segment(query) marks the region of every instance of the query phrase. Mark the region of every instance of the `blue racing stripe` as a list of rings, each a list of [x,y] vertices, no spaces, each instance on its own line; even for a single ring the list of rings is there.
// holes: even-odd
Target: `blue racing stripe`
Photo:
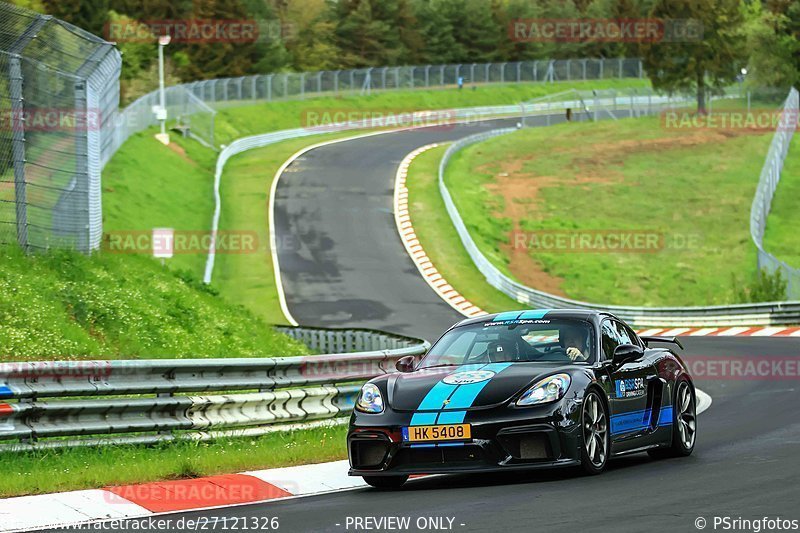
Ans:
[[[449,404],[445,406],[445,410],[462,410],[470,408],[481,391],[492,379],[484,381],[470,384],[462,385],[451,395]],[[492,371],[497,374],[512,364],[510,363],[493,363],[484,366],[482,370],[487,370]],[[459,422],[463,421],[463,416],[462,418]],[[463,414],[467,414],[464,410]]]
[[[611,417],[611,434],[613,435],[643,430],[650,426],[652,413],[650,409],[646,409],[624,414],[615,415]],[[659,416],[658,426],[667,426],[672,424],[673,409],[672,406],[666,406],[661,408]]]
[[[492,320],[495,321],[499,321],[514,320],[518,318],[520,314],[520,311],[514,311],[510,312],[506,312],[500,313]]]
[[[5,386],[0,386],[0,398],[4,398],[13,397],[14,393],[13,392],[9,387]]]
[[[412,417],[411,421],[411,425],[431,425],[436,423],[437,412],[423,413],[415,412]]]
[[[436,423],[441,424],[455,424],[462,423],[466,415],[466,411],[444,411],[440,412]]]
[[[443,381],[439,381],[432,387],[423,399],[417,409],[418,411],[433,410],[437,410],[441,408],[444,401],[450,397],[456,390],[459,386],[445,383]]]
[[[541,309],[537,310],[529,310],[522,313],[519,317],[519,319],[523,319],[532,320],[542,319],[550,310],[546,309]]]

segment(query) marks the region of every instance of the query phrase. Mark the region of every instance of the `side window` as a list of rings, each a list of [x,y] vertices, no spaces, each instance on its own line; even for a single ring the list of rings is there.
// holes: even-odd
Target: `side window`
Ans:
[[[614,321],[620,344],[635,344],[634,340],[635,336],[631,337],[631,336],[627,328],[621,323],[617,321]]]
[[[602,323],[601,332],[602,337],[601,340],[601,344],[604,357],[607,360],[611,360],[613,357],[614,350],[620,343],[616,329],[610,320],[606,320]]]
[[[643,343],[632,329],[626,325],[619,323],[620,328],[625,331],[627,335],[630,340],[630,343],[639,346],[643,348],[645,347]]]

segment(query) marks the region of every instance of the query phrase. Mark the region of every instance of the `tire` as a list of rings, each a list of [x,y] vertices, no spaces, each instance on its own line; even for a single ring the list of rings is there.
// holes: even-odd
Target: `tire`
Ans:
[[[673,403],[672,439],[669,447],[647,450],[650,456],[657,459],[676,457],[685,457],[692,454],[696,441],[697,422],[696,405],[696,397],[694,389],[687,379],[677,381]]]
[[[399,488],[408,480],[408,476],[363,476],[364,481],[370,486],[381,489],[392,489]]]
[[[610,430],[608,412],[605,403],[598,392],[591,390],[585,395],[581,413],[581,467],[586,474],[595,475],[600,474],[605,468],[608,461],[610,449]]]

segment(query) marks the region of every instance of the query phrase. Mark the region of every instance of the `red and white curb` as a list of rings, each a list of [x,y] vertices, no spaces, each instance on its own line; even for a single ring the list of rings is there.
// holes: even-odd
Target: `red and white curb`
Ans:
[[[418,148],[407,155],[401,162],[395,175],[394,200],[394,211],[396,225],[401,239],[406,250],[425,281],[441,298],[458,312],[467,317],[473,317],[487,314],[482,309],[474,305],[455,290],[443,277],[433,264],[417,238],[410,216],[408,201],[408,190],[406,186],[406,180],[410,164],[419,155],[431,149],[435,148],[440,145],[435,143]]]
[[[732,336],[769,337],[775,336],[780,337],[800,337],[800,327],[761,326],[757,327],[738,326],[736,327],[701,327],[653,328],[636,331],[638,334],[644,336],[664,336],[668,337],[677,336],[719,336],[723,337]]]
[[[8,532],[61,527],[91,522],[148,517],[171,512],[217,508],[240,504],[262,502],[365,487],[362,478],[348,476],[348,461],[331,462],[182,480],[177,480],[39,495],[19,497],[0,500],[0,531]]]

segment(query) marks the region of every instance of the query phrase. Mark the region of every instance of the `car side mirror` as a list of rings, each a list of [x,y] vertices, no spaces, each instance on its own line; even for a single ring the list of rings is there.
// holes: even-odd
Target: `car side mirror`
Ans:
[[[640,359],[644,354],[644,350],[639,346],[631,344],[621,344],[615,348],[613,355],[613,363],[618,366],[620,366],[628,362]]]
[[[410,355],[409,356],[405,356],[401,358],[397,361],[395,365],[396,369],[400,372],[412,372],[414,369],[415,357]]]

